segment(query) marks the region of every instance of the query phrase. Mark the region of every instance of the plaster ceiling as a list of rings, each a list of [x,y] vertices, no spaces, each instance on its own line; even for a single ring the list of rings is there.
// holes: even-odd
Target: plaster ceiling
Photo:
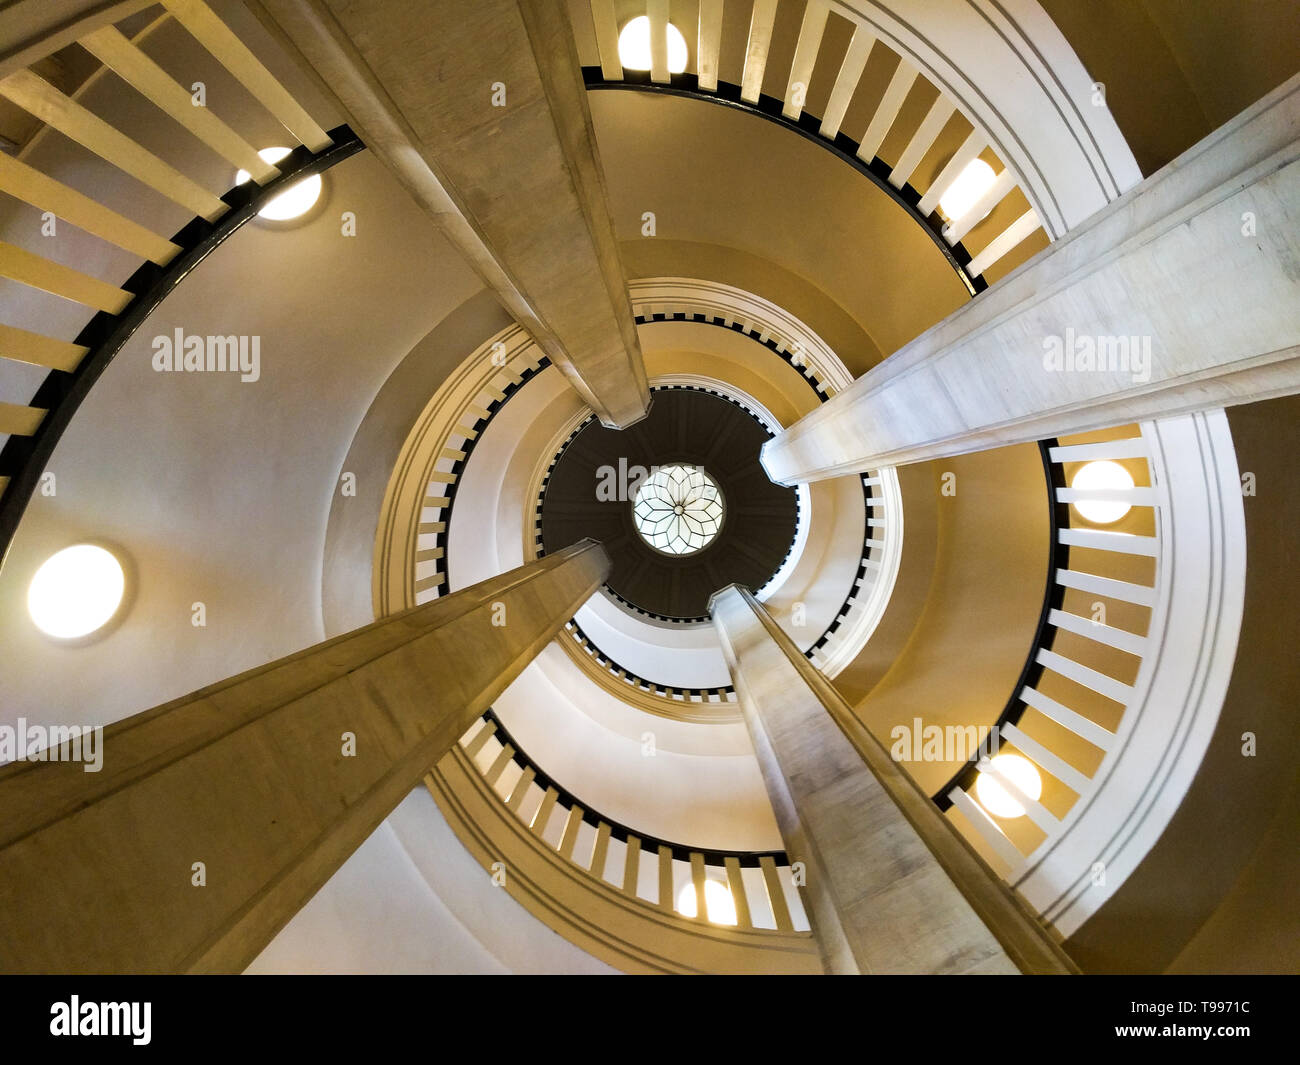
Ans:
[[[841,307],[869,339],[874,349],[838,352],[856,375],[966,302],[965,289],[943,257],[912,219],[869,181],[824,150],[760,118],[700,101],[612,90],[589,93],[616,232],[624,243],[678,241],[718,247],[768,261],[816,288]],[[769,290],[756,293],[780,306],[790,306],[800,299],[772,276]],[[643,213],[655,213],[655,237],[642,237]],[[681,262],[671,273],[692,277],[691,262]],[[818,320],[808,324],[820,332]]]

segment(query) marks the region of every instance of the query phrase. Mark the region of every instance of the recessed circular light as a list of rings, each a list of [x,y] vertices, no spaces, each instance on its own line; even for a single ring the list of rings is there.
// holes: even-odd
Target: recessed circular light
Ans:
[[[648,16],[638,16],[627,23],[619,35],[618,50],[621,65],[630,70],[647,71],[652,68],[651,45],[651,24]],[[671,22],[666,25],[667,34],[668,70],[671,75],[685,72],[688,58],[688,46],[682,34]]]
[[[996,176],[991,166],[983,160],[977,158],[968,163],[940,198],[939,203],[940,209],[949,220],[955,221],[964,217],[995,182]]]
[[[103,547],[91,544],[77,544],[55,553],[36,571],[28,590],[28,609],[32,620],[43,633],[61,639],[76,639],[91,634],[111,621],[122,603],[126,586],[125,572],[118,558]]]
[[[300,217],[309,212],[319,199],[323,188],[323,180],[320,174],[309,176],[295,183],[267,203],[259,213],[259,217],[272,221],[289,221]],[[258,154],[265,162],[274,165],[290,154],[291,149],[286,147],[271,147],[259,150]],[[251,176],[246,170],[241,169],[236,173],[235,185],[241,185],[250,180]]]
[[[1099,460],[1086,463],[1076,472],[1070,486],[1076,489],[1122,492],[1135,488],[1133,476],[1120,464],[1107,460]],[[1072,505],[1081,516],[1094,524],[1111,524],[1126,516],[1132,505],[1118,498],[1076,501]]]
[[[1010,754],[998,754],[989,763],[1028,798],[1036,800],[1042,795],[1042,780],[1037,768],[1028,760],[1018,755]],[[1008,819],[1025,815],[1024,807],[991,773],[981,772],[976,781],[975,791],[980,802],[991,814]]]
[[[704,883],[705,904],[707,912],[707,918],[710,923],[733,926],[738,924],[734,898],[728,886],[709,877]],[[679,892],[676,902],[676,910],[685,917],[694,918],[698,916],[697,898],[694,883],[686,883]]]

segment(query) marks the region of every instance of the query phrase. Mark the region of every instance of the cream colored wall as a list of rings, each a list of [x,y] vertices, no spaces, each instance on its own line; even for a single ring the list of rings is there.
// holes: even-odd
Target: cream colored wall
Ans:
[[[869,694],[890,670],[910,639],[929,598],[933,581],[938,535],[937,507],[939,498],[931,463],[921,463],[897,469],[904,506],[903,551],[897,579],[885,612],[870,640],[853,662],[834,678],[834,686],[850,705],[856,705]]]
[[[1300,782],[1280,802],[1249,863],[1244,867],[1229,893],[1166,970],[1175,974],[1248,973],[1300,974],[1300,920],[1295,907],[1295,886],[1300,877]]]
[[[653,240],[635,237],[622,241],[623,259],[629,278],[679,276],[710,279],[758,295],[778,305],[812,328],[833,350],[856,377],[885,357],[863,326],[838,303],[807,278],[765,257],[732,247],[660,236]]]
[[[606,173],[612,216],[623,244],[666,240],[711,245],[766,260],[819,290],[847,313],[880,353],[890,353],[964,303],[967,292],[943,256],[911,218],[872,183],[822,149],[762,119],[698,101],[621,91],[591,92],[591,109]],[[873,354],[850,350],[840,355],[856,375],[876,361]],[[652,251],[663,275],[690,276],[687,268]],[[757,293],[780,306],[791,306],[786,293],[775,286]],[[642,215],[649,210],[656,214],[656,237],[641,237]],[[644,276],[636,252],[630,253],[629,270]],[[824,336],[819,320],[806,318],[808,326]]]
[[[327,514],[349,443],[371,399],[404,353],[481,286],[382,167],[364,152],[327,174],[327,202],[320,215],[293,229],[273,230],[252,222],[219,248],[174,291],[114,360],[77,414],[47,467],[56,477],[57,495],[33,498],[0,576],[0,641],[7,650],[0,683],[0,722],[106,723],[321,640],[320,572]],[[26,614],[25,591],[35,569],[52,551],[87,536],[108,539],[124,552],[138,576],[133,603],[123,625],[87,647],[58,646],[35,630]],[[261,337],[261,378],[247,384],[230,375],[156,373],[151,366],[151,339],[179,328],[190,334],[247,334]],[[98,192],[109,205],[168,232],[181,224],[175,210],[154,215],[155,195],[55,134],[36,147],[33,160],[55,177]],[[105,277],[118,278],[131,266],[120,253],[65,224],[54,239],[39,237],[40,213],[9,201],[0,220],[4,238]],[[86,103],[146,141],[178,134],[149,112],[143,100],[106,78],[93,86]],[[57,319],[44,317],[45,298],[8,281],[0,289],[6,320],[55,335],[71,335],[87,313],[66,303]],[[262,143],[276,143],[273,120],[203,65],[213,108]],[[227,187],[234,173],[194,142],[181,164],[215,187]],[[151,38],[148,47],[180,74],[188,55],[174,27]],[[341,235],[340,213],[357,213],[357,236]],[[191,625],[192,604],[205,603],[207,626]]]
[[[104,724],[312,644],[326,636],[320,597],[327,519],[357,426],[400,359],[482,288],[412,202],[374,159],[363,152],[327,174],[327,204],[318,218],[278,232],[254,223],[242,230],[183,282],[109,367],[72,423],[48,468],[57,475],[57,496],[34,498],[0,576],[0,723]],[[420,787],[370,839],[254,965],[253,971],[605,971],[505,897],[484,892],[483,876]],[[26,583],[49,552],[83,537],[108,538],[125,553],[138,576],[133,604],[122,625],[95,643],[77,649],[56,645],[35,631],[25,611]],[[162,376],[151,369],[151,339],[180,327],[188,333],[260,335],[263,375],[254,384],[202,374]],[[74,185],[98,192],[112,207],[170,234],[186,219],[174,209],[155,210],[152,194],[97,164],[59,137],[41,147],[41,168]],[[64,224],[55,243],[39,237],[40,214],[5,202],[2,237],[106,278],[124,278],[133,265],[127,257]],[[54,334],[73,334],[86,312],[3,282],[4,319]],[[89,104],[149,142],[175,134],[119,84],[109,83]],[[229,82],[203,67],[215,109],[264,145],[284,136],[250,100],[221,95]],[[222,190],[233,175],[194,143],[180,165]],[[171,31],[157,38],[156,50],[167,68],[184,74],[188,55]],[[398,380],[418,402],[438,383],[439,350],[423,378]],[[388,471],[358,466],[359,500],[377,483],[381,495]],[[343,238],[338,219],[344,209],[357,213],[357,237]],[[357,566],[368,590],[370,557],[331,560],[331,566]],[[206,605],[207,627],[190,625],[193,602]]]
[[[856,714],[888,748],[891,728],[921,718],[924,725],[992,725],[1014,690],[1037,627],[1048,571],[1048,512],[1046,483],[1037,445],[1024,445],[925,463],[929,483],[917,476],[904,485],[904,567],[913,552],[920,554],[919,564],[900,576],[891,610],[909,621],[922,594],[925,602],[901,650],[881,679],[855,705]],[[950,778],[961,762],[906,762],[906,766],[924,790],[931,793]],[[874,652],[868,647],[863,673],[854,673],[857,690],[873,679],[880,667],[868,665]],[[933,569],[927,574],[925,564],[931,550],[925,522],[932,513],[934,523]],[[955,496],[941,495],[944,473],[955,474]],[[927,496],[914,507],[908,499]]]
[[[1196,4],[1178,0],[1041,0],[1045,8],[1096,79],[1106,84],[1108,105],[1145,175],[1149,175],[1300,70],[1300,8],[1290,0],[1197,0]]]
[[[481,289],[443,319],[407,353],[380,388],[360,422],[339,469],[339,478],[345,472],[355,475],[355,496],[335,495],[330,506],[321,573],[321,592],[324,627],[327,637],[343,633],[375,620],[372,572],[379,518],[388,484],[412,425],[441,384],[484,340],[512,323],[490,290]]]
[[[514,973],[610,974],[616,972],[542,925],[507,894],[493,886],[489,874],[473,860],[447,824],[424,786],[415,790],[277,936],[247,970],[245,974],[437,974],[478,975]]]

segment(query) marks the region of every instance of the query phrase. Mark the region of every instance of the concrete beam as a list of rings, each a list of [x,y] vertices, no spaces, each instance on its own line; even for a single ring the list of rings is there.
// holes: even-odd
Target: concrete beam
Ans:
[[[484,0],[438,3],[421,0],[378,0],[363,5],[338,0],[258,0],[264,18],[319,77],[349,113],[351,125],[432,218],[608,427],[625,428],[646,416],[649,391],[566,6],[551,0]]]
[[[1147,419],[1250,402],[1300,391],[1300,81],[1298,75],[1175,160],[766,444],[762,461],[773,479],[789,485],[881,466],[909,463]]]
[[[815,669],[749,591],[734,585],[715,594],[710,608],[790,860],[803,862],[808,872],[804,898],[828,971],[839,973],[1073,973],[1076,967],[1019,898],[987,866],[876,739],[860,724],[827,679]]]
[[[17,761],[0,769],[0,955],[11,972],[238,972],[243,970],[450,748],[605,579],[610,564],[600,544],[588,541],[112,725],[104,731],[99,772],[86,772],[82,761]]]

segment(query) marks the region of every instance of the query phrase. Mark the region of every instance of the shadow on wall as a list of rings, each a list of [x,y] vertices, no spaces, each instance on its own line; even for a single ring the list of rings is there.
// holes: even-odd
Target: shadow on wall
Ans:
[[[925,725],[990,725],[998,718],[1017,682],[1037,629],[1047,576],[1050,543],[1047,486],[1037,444],[1013,446],[904,467],[899,471],[904,503],[904,553],[899,578],[884,619],[863,654],[834,681],[865,725],[888,747],[893,726],[912,728],[913,719],[921,715]],[[965,758],[954,761],[909,761],[906,768],[929,794],[946,782]]]
[[[1104,100],[1133,152],[1143,174],[1148,176],[1300,71],[1300,7],[1291,0],[1198,0],[1194,4],[1169,0],[1042,0],[1043,6],[1095,79],[1105,85]]]

